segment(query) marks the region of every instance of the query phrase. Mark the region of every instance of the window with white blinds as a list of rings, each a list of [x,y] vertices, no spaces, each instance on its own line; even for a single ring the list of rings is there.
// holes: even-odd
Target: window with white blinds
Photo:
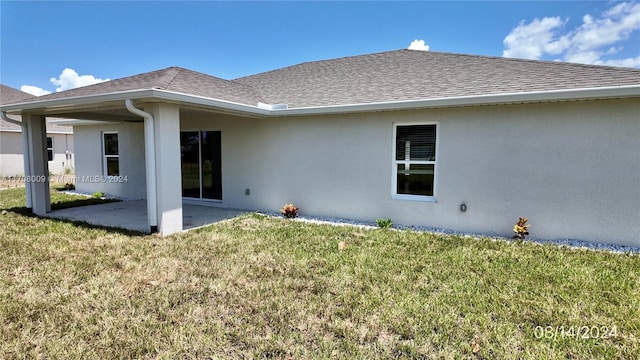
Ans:
[[[435,177],[437,162],[436,144],[437,140],[437,124],[433,123],[425,124],[395,124],[394,129],[394,139],[395,143],[394,150],[393,179],[393,197],[397,199],[422,200],[435,200]]]

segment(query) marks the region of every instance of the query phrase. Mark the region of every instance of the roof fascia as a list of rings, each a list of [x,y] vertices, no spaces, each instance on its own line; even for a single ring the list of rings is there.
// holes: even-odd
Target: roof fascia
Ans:
[[[249,114],[253,116],[268,116],[270,111],[253,106],[200,96],[181,93],[157,89],[142,89],[116,92],[94,95],[89,95],[47,100],[24,102],[0,106],[1,110],[6,112],[29,111],[36,111],[41,109],[54,110],[57,108],[63,108],[78,107],[95,104],[119,101],[123,101],[127,99],[136,100],[160,100],[211,107],[215,107],[236,112]]]
[[[430,108],[455,107],[523,103],[550,102],[582,100],[640,97],[640,85],[627,85],[627,86],[556,90],[514,93],[494,94],[412,100],[407,100],[384,102],[311,107],[273,110],[271,114],[283,116],[325,114],[332,114],[360,112],[385,111]]]
[[[617,98],[640,97],[640,84],[623,86],[541,91],[514,93],[494,94],[426,99],[324,106],[281,109],[266,109],[254,106],[200,96],[157,89],[134,90],[66,98],[18,103],[0,106],[1,111],[11,112],[63,108],[109,102],[130,100],[160,100],[207,107],[213,107],[257,117],[312,115],[414,109],[490,105],[517,103],[530,103]]]
[[[154,98],[160,100],[170,101],[206,107],[214,107],[241,113],[244,113],[253,116],[268,116],[272,114],[272,111],[255,106],[238,103],[206,97],[175,92],[164,90],[154,90]]]
[[[2,110],[7,112],[12,111],[26,111],[44,109],[69,108],[70,107],[86,105],[90,105],[98,103],[111,102],[121,100],[128,98],[140,98],[153,97],[153,90],[149,89],[147,90],[136,90],[116,92],[102,94],[79,96],[47,100],[40,100],[3,105],[1,106]]]

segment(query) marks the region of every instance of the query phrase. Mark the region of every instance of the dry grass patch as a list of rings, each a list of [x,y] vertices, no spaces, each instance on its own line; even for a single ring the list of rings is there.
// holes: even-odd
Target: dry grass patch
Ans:
[[[13,209],[0,218],[0,359],[42,358],[97,359],[103,358],[184,359],[219,358],[541,358],[635,358],[640,351],[640,257],[633,255],[577,250],[525,243],[508,243],[427,234],[317,225],[253,215],[166,238],[138,235],[26,216],[19,211],[19,189],[0,192],[0,208]],[[618,336],[607,338],[538,337],[536,327],[617,326]]]

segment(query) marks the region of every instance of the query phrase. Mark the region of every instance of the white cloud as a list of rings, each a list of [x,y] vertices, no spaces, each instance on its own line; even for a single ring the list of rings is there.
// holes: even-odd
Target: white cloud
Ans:
[[[110,80],[108,79],[102,79],[96,78],[92,75],[80,75],[73,69],[65,68],[60,75],[59,78],[50,78],[51,83],[57,86],[56,91],[58,92],[79,87],[84,86],[90,85]]]
[[[411,42],[408,48],[410,50],[429,51],[429,45],[426,45],[424,40],[420,40],[416,39],[415,40]]]
[[[96,78],[92,75],[80,75],[73,69],[69,68],[65,68],[59,76],[58,78],[53,77],[49,79],[53,85],[57,86],[56,91],[57,92],[98,83],[107,81],[110,79],[102,79]],[[21,91],[37,96],[45,95],[51,93],[51,91],[30,85],[21,85]]]
[[[38,87],[36,86],[26,85],[22,85],[20,89],[21,91],[37,96],[46,95],[51,93],[52,92]]]
[[[638,56],[634,58],[618,59],[614,59],[596,62],[595,64],[602,65],[614,66],[629,67],[633,67],[640,68],[640,56]]]
[[[629,39],[632,33],[640,30],[640,2],[625,2],[620,3],[605,11],[598,17],[588,14],[583,16],[581,25],[571,29],[565,29],[568,20],[563,20],[558,17],[546,17],[542,19],[535,19],[528,24],[523,21],[506,36],[503,42],[505,46],[502,56],[534,59],[540,59],[546,55],[558,55],[565,61],[592,64],[597,64],[638,67],[640,62],[639,58],[615,59],[604,59],[617,53],[623,49],[621,43]]]
[[[558,17],[546,17],[540,20],[536,18],[529,24],[522,22],[506,36],[503,42],[507,49],[503,51],[503,56],[508,57],[515,57],[533,59],[539,59],[544,53],[555,54],[559,54],[567,45],[569,41],[566,36],[556,36],[557,29],[561,28],[567,23]]]

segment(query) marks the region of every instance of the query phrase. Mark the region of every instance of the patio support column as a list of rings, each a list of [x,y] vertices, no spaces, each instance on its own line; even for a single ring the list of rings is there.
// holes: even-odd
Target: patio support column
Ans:
[[[31,188],[32,212],[37,215],[44,215],[51,211],[50,199],[49,176],[46,136],[46,126],[45,117],[41,115],[27,114],[22,114],[22,121],[26,122],[28,142],[31,148],[28,154],[30,167],[31,167],[31,173],[25,184]]]
[[[144,106],[144,110],[154,117],[154,133],[156,164],[157,208],[158,230],[161,235],[165,236],[183,230],[181,169],[180,144],[180,124],[179,107],[175,104],[155,103]]]

